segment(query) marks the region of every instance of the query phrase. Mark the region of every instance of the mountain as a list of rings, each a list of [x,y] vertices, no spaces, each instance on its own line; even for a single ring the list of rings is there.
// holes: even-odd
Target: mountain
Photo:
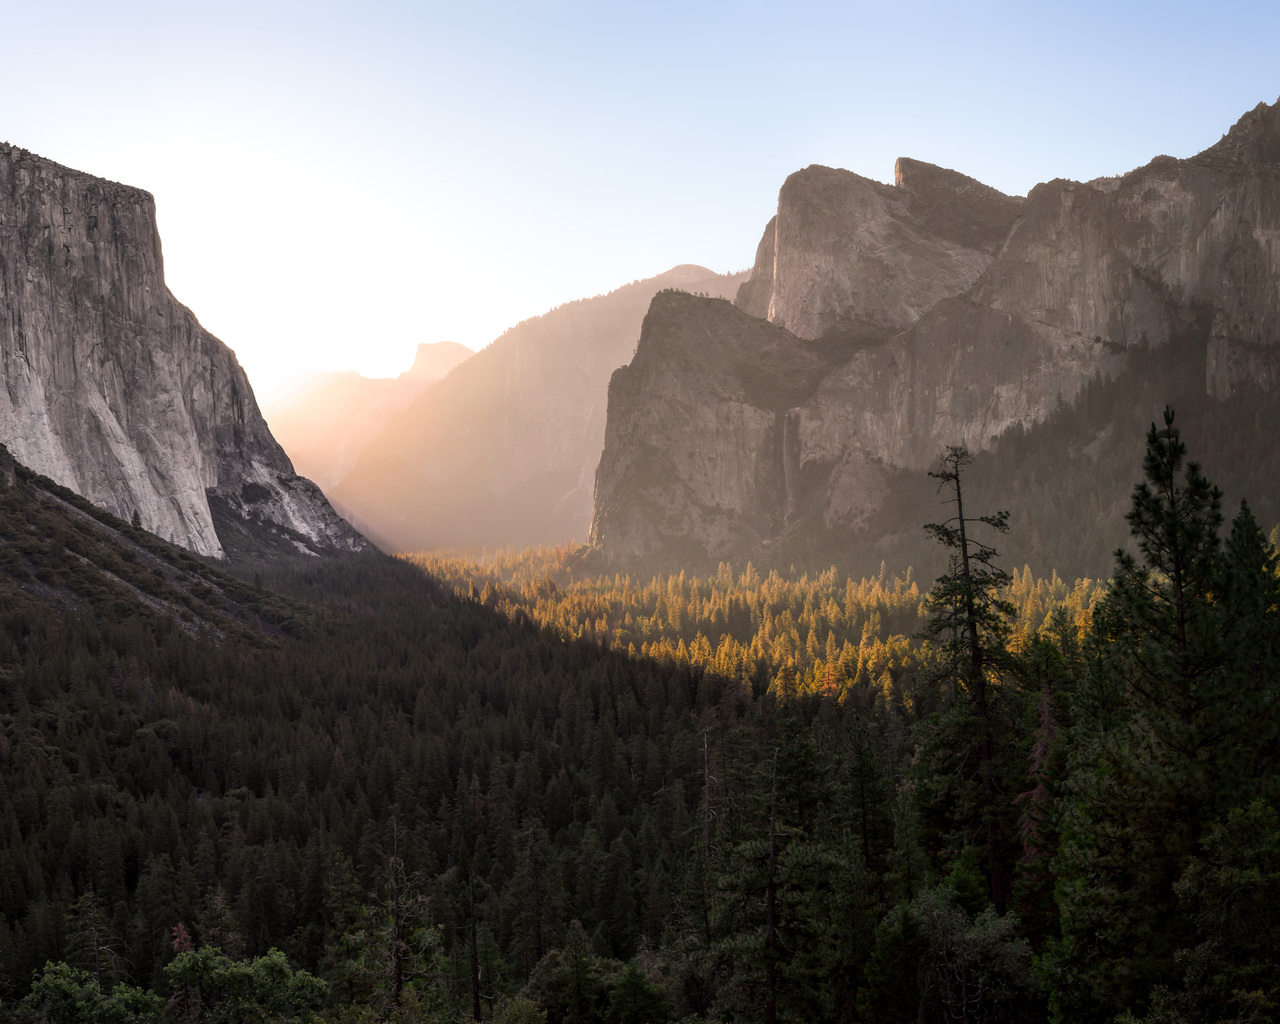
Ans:
[[[264,403],[264,414],[274,436],[286,451],[297,471],[314,481],[328,493],[353,469],[361,451],[385,426],[391,417],[474,353],[469,348],[453,342],[419,343],[413,366],[395,378],[366,378],[353,371],[312,373],[281,398]]]
[[[0,438],[17,460],[126,520],[136,512],[144,528],[201,555],[220,557],[230,553],[215,524],[215,516],[268,548],[313,553],[364,548],[368,543],[335,513],[316,485],[298,475],[264,423],[245,373],[229,348],[202,328],[191,311],[176,301],[166,287],[153,198],[149,193],[76,171],[4,143],[0,147],[0,359],[4,387],[0,391]]]
[[[753,316],[764,317],[797,335],[811,339],[834,333],[884,340],[909,326],[940,299],[958,294],[973,284],[998,252],[1020,210],[1022,199],[1005,195],[963,175],[909,159],[897,161],[894,187],[842,170],[814,165],[789,177],[780,190],[777,215],[765,229],[750,278],[741,288],[736,304]]]
[[[1260,104],[1215,146],[1185,161],[1163,156],[1124,176],[1085,183],[1057,180],[1037,186],[1024,200],[1006,197],[961,175],[912,160],[899,160],[893,187],[827,168],[811,167],[788,178],[737,304],[660,294],[647,314],[636,357],[611,379],[605,448],[599,466],[591,543],[605,564],[745,558],[873,562],[886,550],[919,553],[888,538],[933,517],[925,472],[949,443],[989,452],[1054,437],[1057,458],[1112,461],[1110,445],[1141,445],[1096,412],[1072,418],[1092,385],[1116,414],[1142,395],[1141,417],[1155,418],[1174,392],[1205,415],[1204,437],[1237,434],[1258,443],[1246,462],[1272,458],[1255,422],[1270,415],[1280,363],[1280,106]],[[1101,497],[1088,485],[1070,501],[1098,504],[1102,536],[1115,536],[1123,502]],[[1043,507],[1023,511],[1030,532],[1048,529]],[[1007,464],[1009,489],[1040,487]],[[1105,570],[1106,551],[1089,549],[1091,571]],[[1226,475],[1254,479],[1246,467],[1223,465]],[[888,509],[910,516],[911,522],[885,521]],[[779,374],[789,365],[796,381],[783,386]],[[1150,394],[1156,378],[1167,391]]]
[[[572,302],[511,328],[396,415],[364,449],[351,473],[332,491],[333,500],[371,537],[393,550],[561,543],[584,537],[590,524],[594,476],[604,438],[606,399],[610,373],[631,359],[646,309],[656,292],[673,288],[714,296],[734,295],[746,274],[723,276],[697,266],[682,265],[652,279],[634,282],[605,295]]]

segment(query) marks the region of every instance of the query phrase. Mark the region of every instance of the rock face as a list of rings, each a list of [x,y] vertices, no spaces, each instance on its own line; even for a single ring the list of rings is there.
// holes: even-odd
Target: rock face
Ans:
[[[941,299],[964,292],[990,264],[1018,214],[1021,202],[960,174],[903,158],[896,165],[896,186],[888,186],[843,170],[813,166],[789,176],[779,193],[777,216],[771,221],[760,244],[750,280],[738,301],[751,315],[762,316],[802,337],[816,338],[833,332],[883,338],[905,329]]]
[[[380,544],[393,550],[561,543],[585,537],[590,524],[595,471],[604,439],[608,382],[613,370],[631,360],[647,307],[655,293],[667,287],[714,296],[734,295],[745,275],[726,276],[685,264],[655,278],[631,283],[608,294],[571,303],[517,325],[455,369],[388,422],[385,429],[366,446],[354,469],[332,493],[334,501]]]
[[[136,510],[144,528],[203,555],[225,554],[210,512],[211,495],[242,512],[263,530],[279,530],[288,543],[309,551],[359,548],[368,544],[337,515],[311,483],[298,477],[261,417],[247,379],[231,351],[201,327],[192,313],[166,289],[153,200],[149,193],[83,174],[8,145],[0,145],[0,438],[19,461],[127,520]]]
[[[796,408],[811,396],[833,363],[830,352],[764,320],[750,317],[724,300],[711,300],[673,291],[656,294],[644,323],[635,359],[614,373],[609,386],[609,416],[597,483],[592,535],[595,542],[608,544],[613,557],[631,562],[663,554],[682,542],[693,547],[676,555],[730,557],[741,549],[767,543],[796,512],[800,489]]]
[[[473,353],[469,348],[453,342],[419,343],[413,367],[395,378],[366,378],[353,371],[311,374],[280,400],[264,404],[263,411],[273,433],[287,453],[296,469],[327,492],[335,488],[354,467],[361,452],[385,427],[393,415],[403,409]]]
[[[1261,104],[1216,145],[1188,161],[1162,157],[1122,177],[1083,184],[1060,180],[1038,186],[1021,202],[948,170],[900,159],[893,188],[841,171],[812,167],[788,178],[735,310],[706,300],[654,301],[635,360],[610,383],[609,428],[599,470],[591,541],[608,560],[759,557],[788,533],[856,529],[883,503],[894,472],[926,470],[948,443],[986,449],[1008,431],[1043,422],[1094,378],[1112,379],[1129,364],[1130,353],[1178,342],[1198,354],[1207,395],[1225,400],[1244,387],[1272,389],[1280,379],[1280,106]],[[784,406],[761,402],[751,388],[711,364],[723,357],[771,373],[788,345],[800,367],[823,366]],[[722,487],[707,466],[766,466],[752,478],[791,481],[786,487]]]

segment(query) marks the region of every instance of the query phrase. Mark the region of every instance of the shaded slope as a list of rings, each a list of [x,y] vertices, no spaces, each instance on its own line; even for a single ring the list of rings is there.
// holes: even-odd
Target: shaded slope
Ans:
[[[0,444],[0,602],[9,614],[28,614],[41,604],[56,612],[81,611],[119,621],[135,616],[146,622],[175,621],[182,631],[217,641],[232,639],[254,643],[303,629],[310,613],[300,605],[247,583],[128,523],[12,460]]]

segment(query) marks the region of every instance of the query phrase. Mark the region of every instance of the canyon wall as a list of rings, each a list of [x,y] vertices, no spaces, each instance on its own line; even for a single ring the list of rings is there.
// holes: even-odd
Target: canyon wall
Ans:
[[[654,301],[635,360],[611,382],[607,441],[599,465],[591,542],[606,562],[762,556],[787,533],[858,528],[882,505],[895,472],[928,470],[948,444],[988,449],[1009,431],[1029,429],[1074,402],[1091,379],[1113,380],[1133,354],[1178,342],[1191,352],[1206,395],[1225,402],[1243,388],[1271,390],[1280,374],[1280,107],[1261,104],[1216,145],[1189,160],[1160,157],[1122,177],[1085,183],[1057,180],[1037,186],[1024,200],[1007,197],[961,175],[904,158],[891,187],[843,171],[811,167],[788,178],[735,309],[706,300]],[[739,366],[780,367],[777,351],[790,351],[799,366],[822,365],[789,405],[765,404],[741,378],[729,383],[715,363],[727,351]],[[720,488],[705,466],[758,465],[751,487]],[[651,413],[674,406],[697,411],[696,418]]]
[[[153,198],[146,192],[81,173],[12,146],[0,146],[0,438],[18,460],[127,520],[136,512],[145,528],[202,555],[225,555],[210,509],[210,496],[295,548],[314,552],[360,548],[368,543],[339,518],[315,486],[297,475],[260,415],[251,387],[232,351],[202,328],[191,311],[175,300],[165,285]]]

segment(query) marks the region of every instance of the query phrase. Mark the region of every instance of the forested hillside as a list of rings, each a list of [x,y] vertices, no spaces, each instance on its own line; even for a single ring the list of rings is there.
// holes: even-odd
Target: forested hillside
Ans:
[[[1218,492],[1186,461],[1176,426],[1152,429],[1131,510],[1133,556],[1118,561],[1111,584],[949,573],[943,586],[886,568],[871,578],[767,574],[726,564],[710,577],[586,578],[571,552],[537,552],[484,565],[364,556],[264,567],[256,583],[237,583],[263,612],[242,630],[189,627],[125,591],[109,606],[67,584],[56,601],[15,570],[70,580],[89,553],[75,535],[51,553],[27,538],[66,529],[27,479],[0,493],[6,517],[0,552],[8,576],[0,627],[0,1015],[31,1021],[289,1020],[720,1021],[1112,1021],[1263,1021],[1275,1014],[1280,886],[1276,701],[1280,618],[1275,552],[1244,508],[1224,527]],[[996,512],[966,496],[968,516]]]

